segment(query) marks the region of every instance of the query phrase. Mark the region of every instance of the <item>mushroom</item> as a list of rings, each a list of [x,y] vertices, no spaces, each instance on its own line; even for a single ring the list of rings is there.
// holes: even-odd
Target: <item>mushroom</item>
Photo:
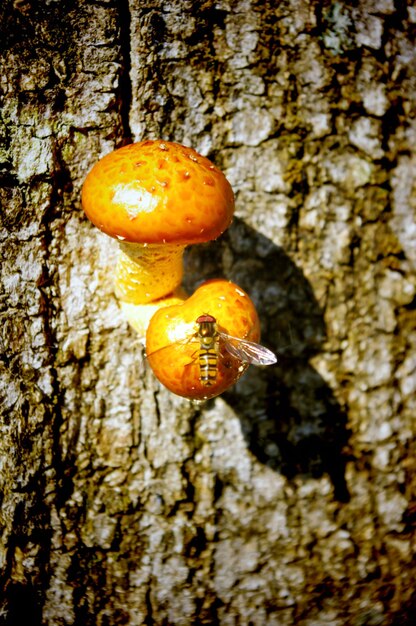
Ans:
[[[183,253],[187,245],[205,242],[218,237],[231,223],[234,207],[234,196],[230,185],[221,171],[207,159],[192,149],[176,143],[159,140],[147,140],[120,148],[102,158],[92,169],[87,176],[82,189],[82,206],[89,219],[102,231],[119,241],[120,251],[115,274],[115,293],[131,314],[141,316],[141,309],[134,309],[135,305],[152,304],[150,311],[184,298],[184,294],[178,291],[183,275]]]
[[[164,386],[174,393],[189,399],[201,401],[219,395],[236,382],[248,367],[250,361],[239,358],[235,351],[229,352],[220,336],[216,343],[217,357],[214,365],[215,369],[213,379],[208,386],[202,379],[200,364],[200,347],[197,336],[198,321],[213,318],[216,323],[217,330],[237,338],[250,342],[265,355],[265,360],[256,364],[272,364],[277,360],[270,351],[256,344],[260,337],[260,325],[258,316],[253,303],[246,292],[232,282],[222,279],[214,279],[204,283],[184,302],[157,311],[150,320],[146,336],[147,359],[155,375]],[[234,346],[239,344],[233,341]]]

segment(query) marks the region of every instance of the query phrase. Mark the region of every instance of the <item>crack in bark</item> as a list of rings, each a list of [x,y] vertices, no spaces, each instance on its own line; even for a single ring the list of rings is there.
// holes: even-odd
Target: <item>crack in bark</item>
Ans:
[[[123,143],[130,143],[132,140],[132,131],[130,125],[130,113],[132,102],[132,83],[130,74],[131,70],[131,16],[129,0],[121,0],[118,4],[119,10],[120,44],[122,66],[122,70],[119,83],[120,103],[120,112],[123,135]]]

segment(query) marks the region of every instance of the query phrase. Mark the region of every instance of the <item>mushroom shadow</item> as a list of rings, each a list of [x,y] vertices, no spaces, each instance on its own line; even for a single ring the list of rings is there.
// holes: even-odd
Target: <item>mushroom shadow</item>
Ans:
[[[241,418],[243,432],[249,448],[259,461],[291,479],[298,475],[319,477],[327,473],[332,481],[335,498],[340,501],[348,501],[349,497],[345,476],[346,457],[344,453],[348,440],[347,417],[327,383],[310,363],[310,359],[321,351],[326,335],[323,313],[305,276],[285,252],[269,239],[245,224],[241,219],[235,218],[233,224],[218,241],[188,249],[185,258],[185,287],[191,294],[201,281],[201,276],[206,279],[223,277],[233,281],[247,291],[254,302],[260,317],[262,332],[261,343],[274,351],[279,359],[277,365],[265,368],[251,367],[241,380],[222,396]]]

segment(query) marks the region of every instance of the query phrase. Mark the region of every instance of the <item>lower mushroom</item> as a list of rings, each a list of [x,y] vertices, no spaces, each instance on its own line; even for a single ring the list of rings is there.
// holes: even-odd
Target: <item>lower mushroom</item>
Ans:
[[[194,400],[204,400],[217,396],[236,382],[248,367],[249,362],[229,352],[225,344],[227,340],[222,338],[229,335],[250,342],[258,342],[260,335],[259,321],[254,305],[246,293],[236,285],[226,280],[211,280],[204,283],[184,302],[158,310],[151,318],[146,336],[146,348],[148,361],[159,381],[175,394]],[[215,338],[215,355],[211,352],[206,356],[198,335],[198,319],[202,317],[213,317],[220,335]],[[215,375],[208,386],[204,381],[201,372],[201,359],[210,358]]]

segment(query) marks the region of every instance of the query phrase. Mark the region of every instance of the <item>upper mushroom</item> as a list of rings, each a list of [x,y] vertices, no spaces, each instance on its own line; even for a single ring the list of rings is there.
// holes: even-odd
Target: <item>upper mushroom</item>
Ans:
[[[159,243],[194,244],[217,238],[231,223],[234,207],[234,196],[230,185],[222,172],[206,158],[200,155],[192,149],[173,142],[148,140],[129,145],[115,151],[104,157],[92,168],[85,181],[82,192],[82,202],[84,210],[91,221],[105,233],[122,241],[148,244]]]

